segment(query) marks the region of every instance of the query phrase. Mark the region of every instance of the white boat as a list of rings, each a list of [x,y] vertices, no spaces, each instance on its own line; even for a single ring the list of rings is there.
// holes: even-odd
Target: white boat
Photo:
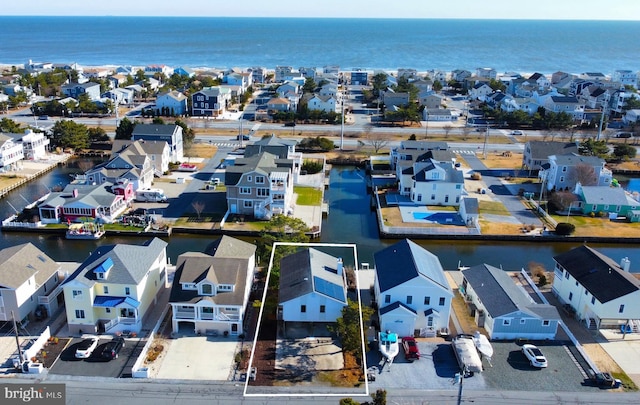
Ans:
[[[453,349],[460,367],[464,372],[465,376],[472,375],[477,372],[482,372],[483,368],[482,363],[475,345],[473,335],[459,334],[452,341]]]
[[[473,338],[476,347],[479,353],[480,353],[490,361],[492,357],[493,353],[493,348],[489,340],[486,336],[482,334],[478,331],[476,331]]]
[[[93,240],[100,239],[105,233],[103,226],[101,225],[90,222],[84,222],[86,223],[74,224],[70,224],[66,232],[66,239],[70,239]]]
[[[398,335],[387,330],[386,332],[379,332],[379,349],[384,358],[391,363],[395,357],[399,352],[399,348]]]

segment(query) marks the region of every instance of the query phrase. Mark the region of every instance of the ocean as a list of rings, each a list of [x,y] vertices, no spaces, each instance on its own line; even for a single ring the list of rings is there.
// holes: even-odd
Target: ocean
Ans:
[[[167,17],[4,17],[0,18],[0,64],[23,64],[29,61],[64,63],[78,63],[85,66],[166,64],[172,66],[228,68],[239,67],[289,65],[295,67],[319,67],[336,64],[342,71],[356,68],[394,70],[401,68],[413,68],[419,71],[464,69],[473,70],[479,67],[491,67],[500,72],[539,72],[547,74],[560,70],[573,73],[598,72],[609,74],[618,69],[640,70],[640,22],[626,21],[456,20],[416,19],[363,19]]]

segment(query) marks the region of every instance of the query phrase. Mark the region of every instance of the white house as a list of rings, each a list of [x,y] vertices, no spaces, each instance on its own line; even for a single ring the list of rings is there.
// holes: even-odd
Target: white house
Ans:
[[[45,159],[47,156],[47,147],[50,143],[50,139],[46,137],[44,133],[38,132],[34,132],[30,129],[26,129],[20,140],[22,144],[24,159],[33,160]]]
[[[285,257],[281,260],[280,275],[278,318],[286,322],[334,322],[341,314],[342,308],[347,305],[347,297],[346,278],[342,260],[312,248],[305,249]]]
[[[63,284],[67,321],[70,333],[77,334],[102,332],[111,334],[125,330],[140,332],[143,319],[157,301],[158,292],[165,288],[167,283],[167,267],[166,242],[158,238],[154,238],[143,245],[133,245],[121,244],[101,246],[94,251]]]
[[[429,151],[424,158],[420,158],[414,163],[410,197],[413,202],[422,205],[431,205],[458,206],[464,191],[464,176],[462,171],[455,167],[453,161],[445,162],[441,162],[427,156],[434,152]]]
[[[623,121],[627,124],[634,124],[640,122],[640,109],[631,109],[626,112],[626,113],[623,118]]]
[[[381,330],[389,330],[402,336],[435,336],[439,330],[448,328],[450,309],[453,293],[446,278],[441,264],[436,256],[408,239],[405,239],[374,254],[375,268],[375,278],[374,285],[375,299],[377,303]]]
[[[484,101],[486,97],[493,92],[493,89],[487,84],[483,82],[479,82],[472,87],[469,91],[470,98],[479,100]]]
[[[637,326],[640,319],[640,281],[630,273],[630,261],[625,257],[618,263],[601,253],[584,245],[554,257],[555,264],[552,290],[561,302],[568,305],[575,310],[577,319],[583,320],[589,329],[614,328],[627,324]]]
[[[0,134],[0,171],[13,170],[15,167],[15,163],[23,159],[24,155],[23,145],[19,142],[15,142],[13,138],[4,134]]]
[[[60,265],[54,261],[31,243],[25,243],[0,250],[0,321],[11,321],[13,312],[14,319],[18,322],[31,320],[36,315],[36,311],[41,311],[40,316],[49,316],[57,311],[59,304],[58,296],[61,291],[58,287],[64,276]]]
[[[460,290],[470,308],[470,312],[474,315],[477,325],[485,328],[491,339],[533,339],[538,340],[555,339],[560,316],[556,308],[551,304],[536,303],[525,290],[517,286],[512,279],[505,271],[486,264],[481,264],[462,271],[463,281]]]
[[[307,105],[310,110],[315,110],[327,112],[336,112],[337,105],[337,101],[335,96],[331,96],[329,95],[325,96],[319,95],[313,95],[308,101]]]
[[[255,267],[255,245],[227,236],[221,236],[205,253],[187,252],[178,257],[173,285],[169,301],[172,309],[172,327],[174,333],[185,331],[189,333],[229,334],[236,335],[244,332],[243,323],[251,289]]]

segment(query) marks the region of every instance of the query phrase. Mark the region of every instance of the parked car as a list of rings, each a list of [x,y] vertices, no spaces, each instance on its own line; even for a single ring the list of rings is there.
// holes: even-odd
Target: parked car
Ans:
[[[413,337],[402,337],[402,344],[405,354],[405,359],[411,361],[420,359],[420,354],[419,349],[415,340]]]
[[[296,125],[296,123],[294,122],[287,122],[283,125],[286,127],[295,127]]]
[[[106,360],[117,359],[119,351],[125,346],[125,341],[123,337],[116,337],[106,344],[103,349],[101,353],[101,357]]]
[[[242,140],[250,140],[250,136],[248,135],[237,135],[236,139],[239,140],[241,140],[242,137]]]
[[[525,356],[529,360],[530,366],[540,368],[545,368],[548,366],[546,358],[540,349],[534,345],[530,344],[524,344],[522,347],[522,351]]]
[[[518,136],[520,136],[524,134],[523,131],[519,130],[513,130],[512,132],[511,130],[511,135]]]
[[[41,115],[37,118],[40,120],[47,120],[50,118],[46,115]]]
[[[92,338],[87,338],[81,341],[77,346],[76,350],[75,357],[81,359],[89,358],[97,346],[99,341],[98,337],[90,337]]]
[[[619,132],[614,136],[617,138],[628,138],[632,137],[632,133],[630,132]]]

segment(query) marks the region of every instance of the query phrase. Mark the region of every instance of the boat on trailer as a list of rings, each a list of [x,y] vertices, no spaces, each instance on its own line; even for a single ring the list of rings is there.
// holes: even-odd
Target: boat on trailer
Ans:
[[[83,223],[75,224],[70,224],[66,232],[66,239],[85,240],[95,240],[99,239],[105,235],[105,231],[102,225],[91,222],[87,222]]]
[[[478,352],[485,358],[490,362],[493,355],[493,348],[489,340],[486,336],[482,334],[478,331],[476,331],[473,337],[474,343]]]
[[[379,332],[379,349],[382,355],[388,362],[392,362],[399,352],[399,348],[398,335],[388,330],[384,332]]]
[[[475,372],[479,373],[483,371],[482,361],[477,351],[473,335],[463,334],[459,334],[452,340],[452,344],[455,355],[459,365],[465,376],[472,376]]]

